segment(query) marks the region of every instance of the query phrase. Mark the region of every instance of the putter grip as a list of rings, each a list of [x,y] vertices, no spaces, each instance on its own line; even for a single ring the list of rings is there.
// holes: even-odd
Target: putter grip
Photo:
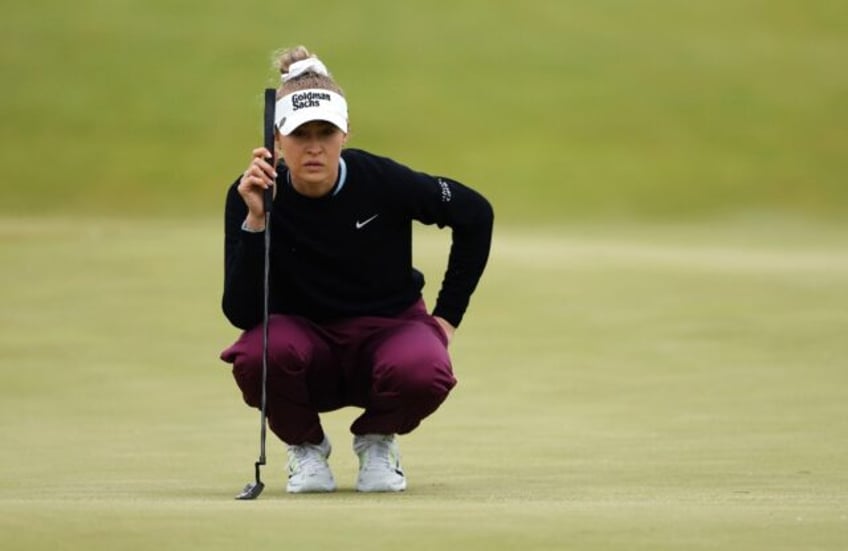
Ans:
[[[273,186],[264,190],[263,191],[263,209],[266,215],[271,212],[273,204]],[[272,162],[271,158],[266,160],[269,162]]]
[[[263,118],[264,140],[264,147],[273,154],[275,142],[275,134],[274,121],[276,97],[276,90],[273,88],[266,88],[264,94],[264,111]],[[263,197],[263,206],[266,214],[270,212],[273,204],[273,188],[264,190]],[[265,161],[274,166],[273,158],[266,158]]]

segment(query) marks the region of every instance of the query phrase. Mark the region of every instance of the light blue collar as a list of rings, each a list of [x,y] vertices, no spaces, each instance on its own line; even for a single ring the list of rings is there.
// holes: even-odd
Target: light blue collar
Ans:
[[[336,196],[341,190],[343,188],[346,181],[347,171],[346,163],[342,157],[340,157],[339,162],[339,178],[335,188],[330,196]]]

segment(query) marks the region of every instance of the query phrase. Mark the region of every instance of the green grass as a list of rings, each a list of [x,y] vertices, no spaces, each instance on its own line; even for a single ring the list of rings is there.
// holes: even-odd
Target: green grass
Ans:
[[[216,354],[237,335],[219,313],[222,253],[220,219],[187,221],[7,217],[0,220],[0,526],[0,549],[69,549],[499,549],[842,549],[848,539],[848,481],[843,464],[848,450],[848,407],[845,400],[848,312],[848,232],[842,227],[771,218],[695,224],[574,225],[540,230],[498,227],[490,266],[452,349],[460,384],[440,411],[401,442],[411,490],[401,495],[358,495],[352,491],[356,465],[346,428],[356,413],[346,409],[326,416],[326,427],[336,446],[331,462],[342,491],[330,496],[285,496],[281,445],[272,441],[264,496],[250,504],[231,499],[251,477],[258,446],[258,415],[242,404],[228,370]],[[429,274],[428,298],[435,294],[447,241],[445,234],[428,230],[419,233],[418,262]]]
[[[711,2],[640,0],[490,2],[481,0],[434,0],[414,3],[374,0],[273,5],[258,1],[124,0],[47,1],[10,3],[0,20],[0,75],[3,81],[0,135],[0,212],[217,214],[221,204],[221,188],[243,170],[250,149],[260,141],[261,89],[275,80],[267,62],[274,49],[305,42],[323,57],[350,96],[353,145],[391,156],[423,170],[452,176],[483,190],[495,202],[501,221],[550,224],[578,218],[684,219],[766,209],[840,220],[848,210],[846,144],[848,140],[848,73],[842,69],[848,54],[848,4],[831,0],[718,0]]]

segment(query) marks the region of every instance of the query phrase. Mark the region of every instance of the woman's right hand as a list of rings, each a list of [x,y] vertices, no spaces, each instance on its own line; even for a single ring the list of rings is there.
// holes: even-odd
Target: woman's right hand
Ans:
[[[245,221],[248,228],[254,231],[263,231],[265,226],[265,218],[263,198],[263,192],[270,187],[274,189],[274,194],[276,194],[275,182],[277,175],[273,166],[265,160],[273,156],[265,147],[253,149],[251,163],[240,179],[237,189],[248,208],[248,214]]]

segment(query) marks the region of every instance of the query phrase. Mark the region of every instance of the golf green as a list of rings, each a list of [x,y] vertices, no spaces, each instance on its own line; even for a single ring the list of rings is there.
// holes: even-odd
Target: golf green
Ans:
[[[216,354],[238,334],[219,313],[222,238],[218,220],[118,220],[75,218],[4,218],[0,225],[0,464],[0,548],[8,550],[308,548],[323,549],[843,549],[848,535],[848,485],[843,466],[848,447],[848,407],[845,400],[848,312],[848,232],[844,228],[777,220],[685,225],[585,225],[536,230],[499,228],[491,262],[452,348],[459,384],[442,408],[400,444],[411,488],[401,495],[366,495],[353,492],[356,464],[347,427],[357,413],[346,409],[324,416],[335,449],[330,461],[341,490],[329,496],[285,495],[283,445],[271,440],[264,495],[252,503],[232,499],[251,478],[258,449],[258,413],[243,406],[230,374]],[[418,233],[417,263],[429,276],[428,299],[437,291],[448,235],[426,228]]]

